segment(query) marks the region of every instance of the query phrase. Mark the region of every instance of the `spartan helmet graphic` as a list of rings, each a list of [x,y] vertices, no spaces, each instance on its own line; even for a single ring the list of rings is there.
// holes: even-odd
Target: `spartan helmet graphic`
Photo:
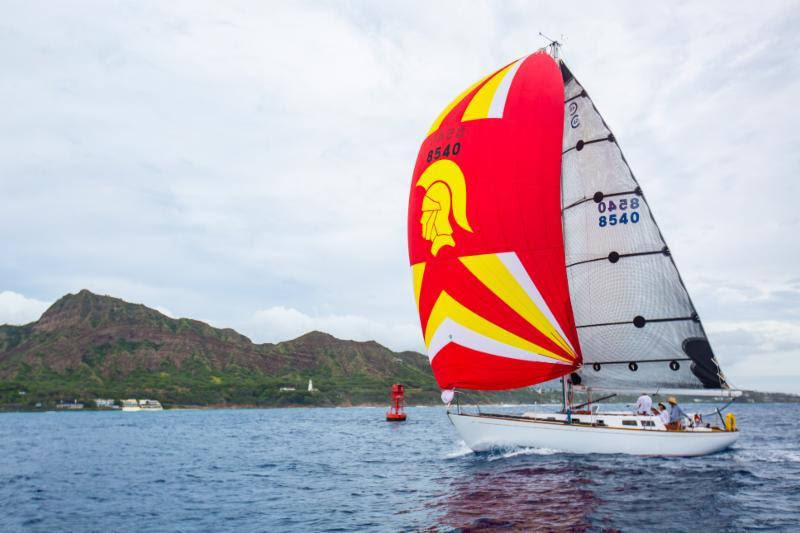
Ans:
[[[422,214],[420,221],[423,238],[432,242],[431,252],[434,257],[443,246],[455,246],[450,218],[451,211],[456,224],[463,229],[472,232],[466,214],[466,189],[464,176],[457,164],[450,160],[440,160],[428,167],[417,181],[416,186],[423,187],[426,193],[421,206]]]

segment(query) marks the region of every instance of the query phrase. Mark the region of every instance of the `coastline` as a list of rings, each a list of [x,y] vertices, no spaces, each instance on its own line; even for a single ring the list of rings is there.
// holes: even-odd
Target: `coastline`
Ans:
[[[223,410],[265,410],[288,409],[348,409],[363,408],[388,409],[390,404],[386,403],[368,403],[333,405],[289,405],[277,406],[244,404],[240,405],[224,404],[200,405],[165,405],[163,411],[200,411]],[[88,407],[81,409],[55,409],[49,408],[11,409],[4,407],[0,407],[0,414],[15,413],[70,413],[93,412],[124,412],[119,409]],[[546,407],[560,406],[559,402],[531,402],[513,403],[507,402],[497,403],[492,402],[480,404],[483,407],[499,407],[503,408],[516,407]],[[758,401],[756,402],[740,402],[740,404],[756,404],[789,405],[800,403],[796,401]],[[430,403],[417,402],[405,406],[405,409],[425,407],[446,407],[441,403]],[[686,405],[705,405],[719,403],[712,401],[702,402],[685,402]],[[617,402],[608,402],[612,404],[627,404],[626,400]]]

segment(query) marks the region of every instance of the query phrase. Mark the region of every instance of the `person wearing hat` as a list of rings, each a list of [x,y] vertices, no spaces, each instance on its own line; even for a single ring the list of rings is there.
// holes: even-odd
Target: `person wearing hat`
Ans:
[[[674,396],[668,397],[668,403],[670,404],[669,415],[669,422],[667,425],[667,430],[680,430],[683,426],[683,418],[687,416],[678,404],[677,400]]]

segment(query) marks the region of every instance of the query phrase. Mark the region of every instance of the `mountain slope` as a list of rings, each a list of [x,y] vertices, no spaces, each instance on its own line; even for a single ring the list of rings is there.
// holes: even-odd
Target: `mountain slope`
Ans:
[[[24,326],[0,326],[0,403],[19,403],[19,390],[26,390],[25,402],[43,401],[51,402],[61,398],[128,397],[153,397],[172,404],[329,405],[385,401],[392,382],[406,383],[410,401],[431,401],[439,395],[425,356],[414,352],[395,353],[375,342],[345,341],[321,332],[312,332],[293,340],[276,344],[256,344],[232,329],[218,329],[196,320],[170,318],[151,308],[83,290],[76,294],[68,294],[53,304],[38,321]],[[308,393],[305,388],[309,379],[313,379],[316,392]],[[295,392],[280,392],[280,387],[296,387]]]

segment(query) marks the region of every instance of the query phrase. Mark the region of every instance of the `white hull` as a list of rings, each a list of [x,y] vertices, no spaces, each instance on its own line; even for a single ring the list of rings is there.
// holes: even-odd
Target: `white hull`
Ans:
[[[546,422],[504,417],[500,415],[473,415],[448,413],[449,418],[469,448],[478,452],[499,448],[529,447],[544,448],[572,453],[622,454],[666,456],[698,456],[718,452],[731,446],[739,437],[739,432],[713,431],[673,431],[601,427],[585,425],[569,425],[562,422]]]
[[[136,412],[141,411],[141,408],[137,406],[134,407],[124,406],[121,409],[122,411],[127,412]]]

